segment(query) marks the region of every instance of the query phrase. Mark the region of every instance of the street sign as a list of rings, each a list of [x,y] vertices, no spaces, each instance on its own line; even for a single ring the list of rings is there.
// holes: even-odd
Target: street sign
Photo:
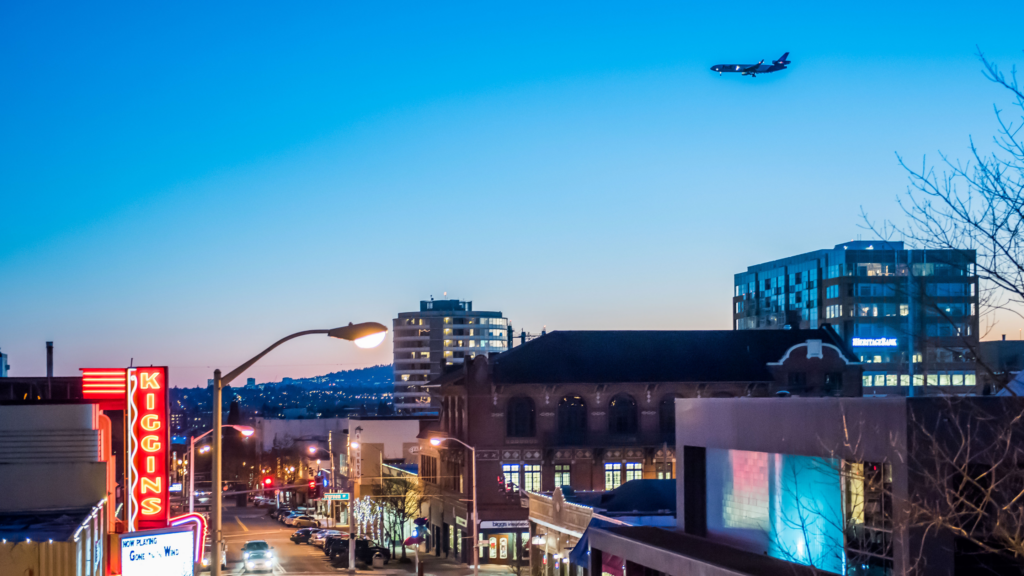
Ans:
[[[323,499],[328,500],[350,501],[350,493],[340,492],[328,492],[323,495]]]

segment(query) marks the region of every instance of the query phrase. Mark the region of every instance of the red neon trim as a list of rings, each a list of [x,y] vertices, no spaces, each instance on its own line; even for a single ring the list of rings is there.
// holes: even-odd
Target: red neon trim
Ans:
[[[196,552],[195,562],[200,563],[203,556],[207,529],[206,519],[201,514],[195,513],[188,513],[169,519],[169,525],[176,526],[191,522],[197,524],[199,529],[194,531],[196,542],[195,550]]]

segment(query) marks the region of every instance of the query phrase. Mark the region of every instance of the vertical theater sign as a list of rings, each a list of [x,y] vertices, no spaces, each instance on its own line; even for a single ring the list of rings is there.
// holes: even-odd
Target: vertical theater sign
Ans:
[[[207,530],[205,518],[199,514],[187,514],[171,517],[168,476],[170,468],[170,447],[168,381],[168,367],[132,367],[128,368],[82,368],[83,399],[98,404],[103,411],[123,411],[125,484],[123,488],[124,504],[122,534],[118,541],[122,553],[109,555],[112,572],[127,575],[183,574],[190,575],[198,568],[203,552]],[[171,546],[165,539],[180,539],[181,546]]]
[[[131,368],[83,368],[83,398],[98,403],[103,410],[124,410],[125,434],[125,529],[129,532],[147,529],[167,528],[170,517],[168,474],[169,451],[168,372],[166,367],[135,367]]]
[[[127,403],[125,415],[127,433],[126,520],[129,530],[167,528],[169,516],[168,467],[169,442],[167,376],[167,367],[127,368]]]

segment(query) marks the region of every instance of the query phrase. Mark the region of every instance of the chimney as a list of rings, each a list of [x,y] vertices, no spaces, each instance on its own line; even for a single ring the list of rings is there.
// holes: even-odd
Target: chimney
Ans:
[[[46,350],[47,358],[46,362],[47,370],[47,374],[48,384],[52,380],[53,374],[53,342],[49,340],[46,344]]]
[[[1006,340],[1006,336],[1004,333],[1002,336],[1002,340],[1004,341]]]

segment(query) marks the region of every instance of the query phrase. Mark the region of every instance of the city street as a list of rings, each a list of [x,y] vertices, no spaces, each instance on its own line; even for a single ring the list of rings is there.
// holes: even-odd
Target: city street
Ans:
[[[334,568],[320,548],[306,544],[295,544],[288,539],[295,529],[281,524],[267,515],[267,509],[254,507],[238,508],[229,506],[224,508],[223,527],[227,550],[228,574],[245,574],[240,548],[249,540],[265,540],[273,548],[274,558],[274,574],[338,574],[347,572],[346,568]],[[392,571],[377,570],[377,575]],[[389,563],[389,568],[395,566]]]
[[[237,575],[245,573],[241,552],[242,545],[251,540],[264,540],[273,547],[274,559],[273,574],[280,575],[296,574],[311,575],[344,574],[348,572],[346,568],[335,568],[323,553],[321,548],[306,544],[295,544],[288,539],[295,529],[285,526],[269,517],[265,508],[238,508],[227,505],[224,509],[223,527],[227,550],[228,574]],[[433,576],[463,576],[472,573],[472,569],[449,560],[424,554],[425,574]],[[368,569],[356,570],[359,575],[413,574],[413,563],[403,564],[391,560],[384,569]],[[492,566],[481,566],[481,573],[509,573],[505,567]]]

